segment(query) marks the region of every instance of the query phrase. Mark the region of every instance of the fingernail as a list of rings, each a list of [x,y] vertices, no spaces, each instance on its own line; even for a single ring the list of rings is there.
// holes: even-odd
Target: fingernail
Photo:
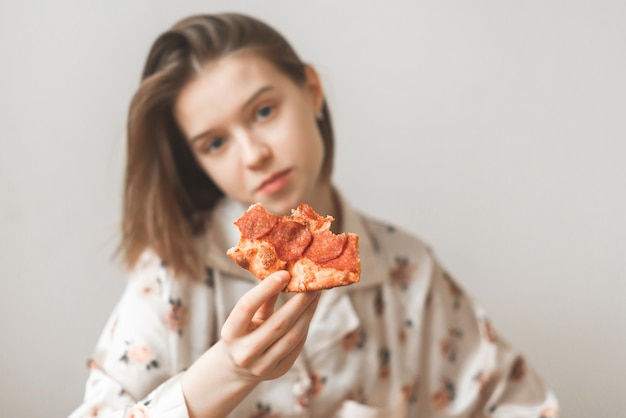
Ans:
[[[279,271],[275,273],[274,273],[273,277],[277,282],[281,283],[285,283],[289,280],[289,276],[287,272],[285,271]]]

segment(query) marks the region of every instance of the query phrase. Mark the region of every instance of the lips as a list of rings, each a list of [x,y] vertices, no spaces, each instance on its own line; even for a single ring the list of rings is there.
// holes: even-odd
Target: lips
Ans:
[[[290,178],[291,169],[288,169],[280,171],[274,173],[264,180],[257,189],[257,192],[267,195],[275,193],[282,189],[286,185]]]

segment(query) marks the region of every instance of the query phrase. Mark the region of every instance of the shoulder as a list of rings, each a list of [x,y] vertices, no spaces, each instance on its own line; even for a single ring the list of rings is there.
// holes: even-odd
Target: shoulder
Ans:
[[[424,288],[429,286],[433,275],[437,270],[437,263],[429,246],[420,238],[404,229],[393,224],[370,217],[361,215],[365,232],[362,237],[363,245],[359,242],[362,264],[369,269],[376,270],[378,274],[384,277],[383,281],[405,290],[412,288],[419,292],[424,292]]]
[[[155,251],[150,248],[147,248],[142,252],[134,266],[131,267],[129,271],[130,277],[136,277],[147,273],[151,271],[161,270],[165,270],[166,263]]]
[[[206,280],[198,280],[189,278],[185,276],[177,275],[170,267],[167,262],[160,257],[154,250],[147,248],[141,255],[134,266],[127,272],[126,296],[135,296],[143,297],[160,295],[160,299],[162,299],[169,303],[173,296],[180,293],[187,293],[192,289],[198,287],[206,287]]]

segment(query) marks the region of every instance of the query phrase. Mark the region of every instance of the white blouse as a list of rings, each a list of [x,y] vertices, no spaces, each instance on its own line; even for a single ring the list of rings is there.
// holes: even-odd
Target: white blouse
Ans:
[[[446,417],[551,418],[559,416],[557,399],[520,354],[495,333],[484,311],[475,305],[465,292],[441,266],[428,247],[414,237],[391,226],[363,217],[342,201],[343,231],[358,233],[362,268],[361,281],[355,284],[324,291],[312,321],[303,351],[290,371],[278,379],[261,383],[229,416],[247,418],[303,417],[346,418]],[[238,242],[239,233],[233,223],[247,208],[231,200],[222,199],[211,215],[203,244],[206,248],[206,277],[196,281],[173,277],[168,265],[148,250],[130,275],[125,291],[107,323],[89,363],[90,369],[83,403],[69,417],[118,417],[133,418],[154,417],[188,418],[180,382],[181,373],[216,342],[225,319],[241,295],[259,281],[227,258],[226,250]]]

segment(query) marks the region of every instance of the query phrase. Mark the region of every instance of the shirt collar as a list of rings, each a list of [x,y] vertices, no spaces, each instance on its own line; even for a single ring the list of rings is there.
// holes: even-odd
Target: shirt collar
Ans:
[[[252,280],[258,280],[248,271],[240,267],[229,258],[226,254],[227,250],[236,245],[239,240],[240,234],[234,223],[247,209],[245,205],[226,197],[222,197],[208,216],[207,223],[205,258],[207,267],[214,268],[228,274],[230,274]]]

